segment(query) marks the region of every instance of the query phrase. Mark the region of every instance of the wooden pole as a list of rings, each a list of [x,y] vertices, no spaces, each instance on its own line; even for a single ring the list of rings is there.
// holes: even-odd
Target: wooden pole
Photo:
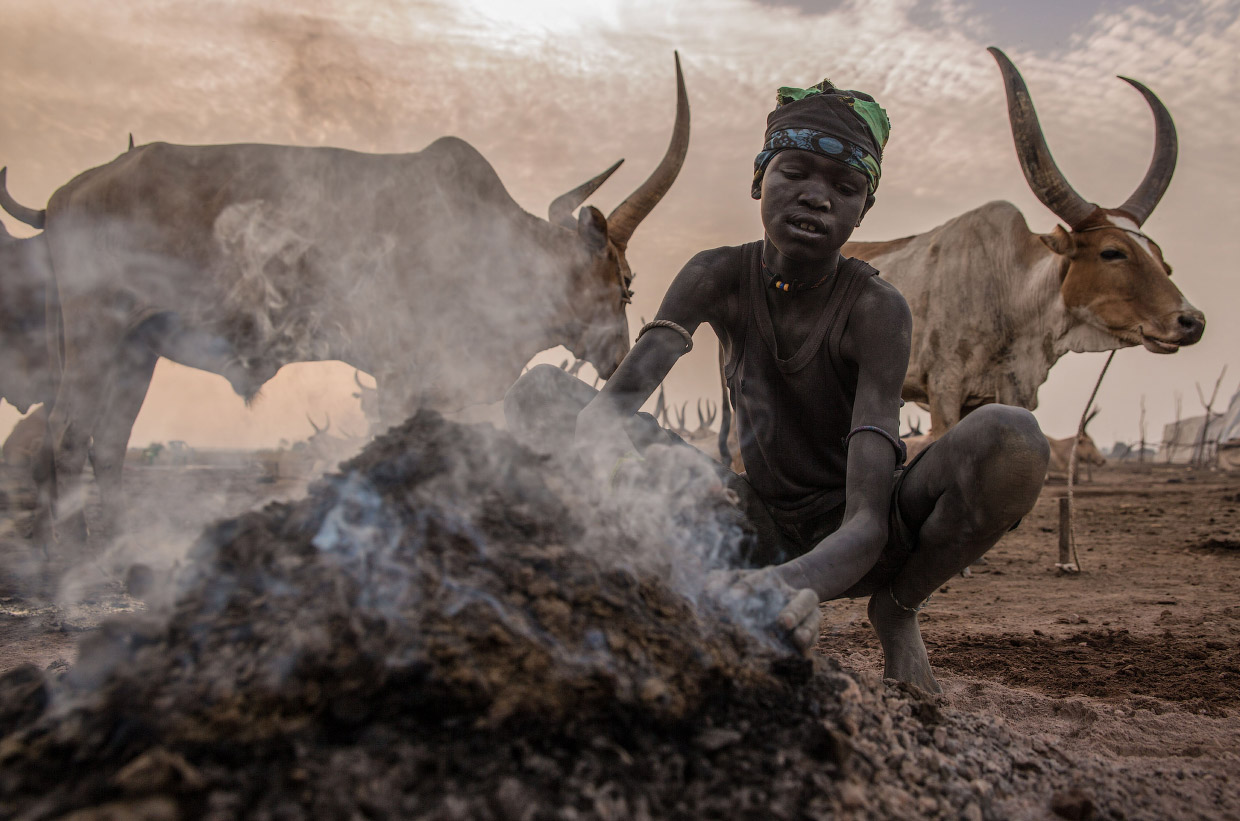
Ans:
[[[1059,525],[1058,529],[1059,539],[1059,556],[1056,567],[1063,571],[1070,572],[1077,569],[1075,564],[1071,560],[1071,502],[1067,496],[1061,496],[1059,500]]]
[[[1061,511],[1066,501],[1067,515],[1067,536],[1072,561],[1061,561],[1056,565],[1062,572],[1077,573],[1081,569],[1075,541],[1074,530],[1075,519],[1073,501],[1075,480],[1077,465],[1077,446],[1082,436],[1101,383],[1117,351],[1112,349],[1106,360],[1083,412],[1069,455],[1067,487],[1067,495],[1061,505]],[[1064,532],[1061,512],[1061,534]],[[1061,557],[1065,555],[1061,546]]]
[[[1140,401],[1140,417],[1139,421],[1140,435],[1138,458],[1138,463],[1144,463],[1144,452],[1146,445],[1146,423],[1145,400],[1145,395],[1142,393]]]

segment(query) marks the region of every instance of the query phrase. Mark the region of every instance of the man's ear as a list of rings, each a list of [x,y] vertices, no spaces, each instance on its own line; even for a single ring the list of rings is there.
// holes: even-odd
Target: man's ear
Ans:
[[[1075,250],[1075,244],[1073,239],[1069,232],[1060,225],[1057,224],[1050,234],[1039,235],[1039,239],[1056,254],[1066,256],[1070,255]]]
[[[605,216],[594,206],[587,206],[582,208],[579,213],[577,231],[579,235],[593,253],[601,250],[607,245],[607,224]]]
[[[870,209],[874,205],[875,199],[873,193],[867,196],[866,202],[861,213],[858,218],[856,225],[853,227],[860,227],[862,221]]]

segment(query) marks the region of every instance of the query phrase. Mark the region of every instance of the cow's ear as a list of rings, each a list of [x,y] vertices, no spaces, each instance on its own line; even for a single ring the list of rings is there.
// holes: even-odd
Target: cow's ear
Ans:
[[[607,222],[605,217],[595,206],[585,206],[579,213],[577,230],[579,235],[593,253],[601,250],[607,245]]]
[[[1069,232],[1060,225],[1057,224],[1051,233],[1039,235],[1039,239],[1056,254],[1066,256],[1071,254],[1074,249],[1074,242],[1072,237]]]

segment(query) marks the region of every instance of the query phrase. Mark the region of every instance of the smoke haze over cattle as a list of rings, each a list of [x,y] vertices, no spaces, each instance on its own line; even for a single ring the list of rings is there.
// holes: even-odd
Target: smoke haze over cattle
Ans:
[[[449,133],[477,146],[524,209],[542,215],[549,200],[622,156],[627,162],[591,201],[607,212],[647,174],[665,147],[670,91],[667,52],[680,48],[696,120],[689,156],[679,181],[643,226],[631,253],[636,293],[629,324],[652,315],[673,273],[697,250],[758,237],[756,205],[746,196],[752,161],[775,86],[810,84],[823,76],[872,92],[889,110],[894,126],[878,203],[855,238],[886,239],[923,231],[989,199],[1008,198],[1023,210],[1034,231],[1048,231],[1056,220],[1033,198],[1020,174],[1004,115],[1001,80],[983,47],[1004,46],[1025,74],[1059,166],[1087,200],[1117,202],[1131,190],[1149,162],[1152,134],[1144,102],[1115,75],[1139,78],[1161,97],[1176,120],[1182,146],[1176,177],[1146,227],[1176,269],[1176,284],[1199,307],[1236,305],[1236,280],[1229,272],[1240,242],[1222,223],[1238,203],[1235,48],[1240,44],[1239,3],[1089,4],[1042,25],[1064,27],[1057,42],[1031,38],[1023,49],[1000,40],[1002,7],[904,1],[773,6],[747,2],[603,4],[593,11],[558,2],[535,2],[521,20],[488,2],[326,3],[210,2],[192,7],[152,2],[25,4],[0,2],[0,74],[8,91],[0,119],[0,141],[13,195],[35,208],[69,178],[124,151],[126,137],[193,144],[244,141],[336,146],[369,151],[414,151]],[[248,410],[217,377],[161,363],[132,443],[178,438],[200,445],[266,446],[305,431],[304,411],[330,412],[339,425],[358,417],[350,367],[339,365],[296,366],[269,383],[261,400]],[[1216,308],[1203,343],[1169,358],[1129,349],[1119,354],[1098,399],[1105,410],[1093,428],[1100,442],[1135,436],[1135,407],[1145,392],[1152,431],[1174,415],[1168,389],[1210,382],[1240,341],[1240,331]],[[1040,395],[1039,421],[1053,436],[1070,433],[1102,356],[1090,353],[1061,359]],[[716,396],[717,382],[708,331],[702,331],[696,351],[670,375],[669,392],[678,397]],[[12,425],[17,413],[0,406],[0,430]],[[31,232],[8,221],[16,237]]]

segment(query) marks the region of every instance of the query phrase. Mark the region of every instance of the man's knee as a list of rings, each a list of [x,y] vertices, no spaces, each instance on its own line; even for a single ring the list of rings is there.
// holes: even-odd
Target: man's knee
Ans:
[[[980,507],[991,512],[1000,519],[1018,518],[1028,511],[1041,491],[1049,459],[1049,445],[1032,414],[1025,409],[1002,405],[987,405],[973,412],[958,424],[971,458],[967,461],[973,466],[967,477],[962,477],[962,483],[967,484],[966,493],[981,503]]]
[[[1000,461],[1011,472],[1034,475],[1041,482],[1050,456],[1049,445],[1034,416],[1027,410],[1013,406],[992,404],[981,407],[967,416],[959,425],[967,436],[970,448],[981,461],[990,462]]]

